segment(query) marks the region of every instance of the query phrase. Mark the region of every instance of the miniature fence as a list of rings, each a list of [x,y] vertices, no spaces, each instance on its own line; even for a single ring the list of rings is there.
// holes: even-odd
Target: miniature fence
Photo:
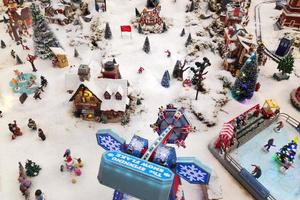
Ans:
[[[299,131],[298,128],[300,126],[300,122],[294,118],[289,115],[285,113],[280,113],[280,115],[283,119],[284,117],[286,121],[287,122],[294,127]]]

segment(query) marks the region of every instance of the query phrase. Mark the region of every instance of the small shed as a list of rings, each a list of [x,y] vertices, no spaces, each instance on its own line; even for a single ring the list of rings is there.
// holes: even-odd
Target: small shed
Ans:
[[[62,48],[58,47],[50,47],[51,50],[54,55],[53,65],[58,67],[61,68],[65,67],[69,65],[68,60],[66,54]]]
[[[291,46],[292,46],[293,41],[292,38],[288,37],[283,37],[280,42],[275,54],[282,57],[286,55],[289,51]]]

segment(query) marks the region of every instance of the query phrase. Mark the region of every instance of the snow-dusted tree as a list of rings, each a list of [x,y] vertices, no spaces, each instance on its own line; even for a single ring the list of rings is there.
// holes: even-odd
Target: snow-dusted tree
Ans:
[[[148,8],[152,8],[156,7],[159,3],[159,0],[147,0],[146,8],[147,7]]]
[[[185,29],[183,28],[180,35],[182,38],[185,34]]]
[[[103,31],[101,27],[100,26],[100,22],[99,18],[97,18],[91,23],[90,30],[91,32],[90,39],[94,41],[100,41],[102,39]]]
[[[192,43],[192,39],[191,34],[190,32],[186,41],[185,46],[186,47]]]
[[[16,63],[17,65],[22,64],[24,63],[17,54],[16,57]]]
[[[111,39],[112,37],[112,33],[108,22],[107,21],[105,29],[105,33],[104,38],[107,39]]]
[[[143,32],[141,25],[139,23],[138,28],[138,33],[142,34]]]
[[[172,78],[178,78],[179,76],[181,63],[180,60],[177,60],[173,70],[172,76],[174,77]]]
[[[166,88],[168,88],[170,85],[170,76],[168,71],[167,69],[164,73],[164,74],[161,81],[161,85]]]
[[[6,46],[5,42],[2,40],[1,41],[1,48],[5,48]]]
[[[34,30],[33,36],[35,51],[35,55],[37,55],[44,59],[52,58],[53,56],[52,51],[51,53],[50,47],[60,47],[60,43],[59,42],[45,20],[37,4],[33,3],[30,7],[31,8],[33,27],[33,32]]]
[[[135,13],[136,17],[140,17],[141,15],[137,8],[135,8]]]
[[[75,58],[79,57],[79,54],[76,48],[74,48],[74,57],[77,57]]]
[[[288,55],[281,60],[280,61],[278,64],[277,68],[283,75],[287,74],[291,74],[293,70],[294,66],[294,57],[290,54]]]
[[[148,36],[147,36],[144,42],[143,49],[145,53],[149,53],[150,51],[150,45],[149,41]]]
[[[167,31],[167,27],[165,22],[163,22],[163,28],[162,32],[166,32]]]

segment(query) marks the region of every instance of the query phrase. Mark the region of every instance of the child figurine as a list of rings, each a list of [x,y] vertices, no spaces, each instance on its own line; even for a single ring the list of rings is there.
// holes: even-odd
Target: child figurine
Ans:
[[[264,144],[264,148],[269,152],[269,149],[273,146],[274,147],[277,145],[274,145],[274,140],[272,137],[271,140],[270,138],[265,146]]]
[[[260,166],[252,164],[251,166],[255,167],[254,168],[254,169],[251,174],[257,179],[262,175],[262,172]]]
[[[35,191],[35,200],[45,200],[44,196],[41,190],[39,189]]]
[[[37,131],[37,126],[35,122],[35,121],[30,118],[28,121],[28,127],[35,131],[36,129]]]
[[[42,129],[40,127],[38,130],[38,135],[44,142],[46,139],[46,137]]]
[[[10,123],[9,125],[8,123],[9,129],[12,133],[12,140],[14,140],[17,136],[21,136],[22,134],[22,133],[19,127],[17,126],[16,121],[15,119],[13,124]]]
[[[283,121],[279,121],[277,124],[277,125],[273,130],[276,132],[280,132],[281,130],[284,126]]]

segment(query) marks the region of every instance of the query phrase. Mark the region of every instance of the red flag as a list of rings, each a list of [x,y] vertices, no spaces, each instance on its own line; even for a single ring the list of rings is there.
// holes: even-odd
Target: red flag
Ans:
[[[131,26],[129,25],[122,25],[124,26],[120,26],[121,30],[121,32],[131,32]]]

